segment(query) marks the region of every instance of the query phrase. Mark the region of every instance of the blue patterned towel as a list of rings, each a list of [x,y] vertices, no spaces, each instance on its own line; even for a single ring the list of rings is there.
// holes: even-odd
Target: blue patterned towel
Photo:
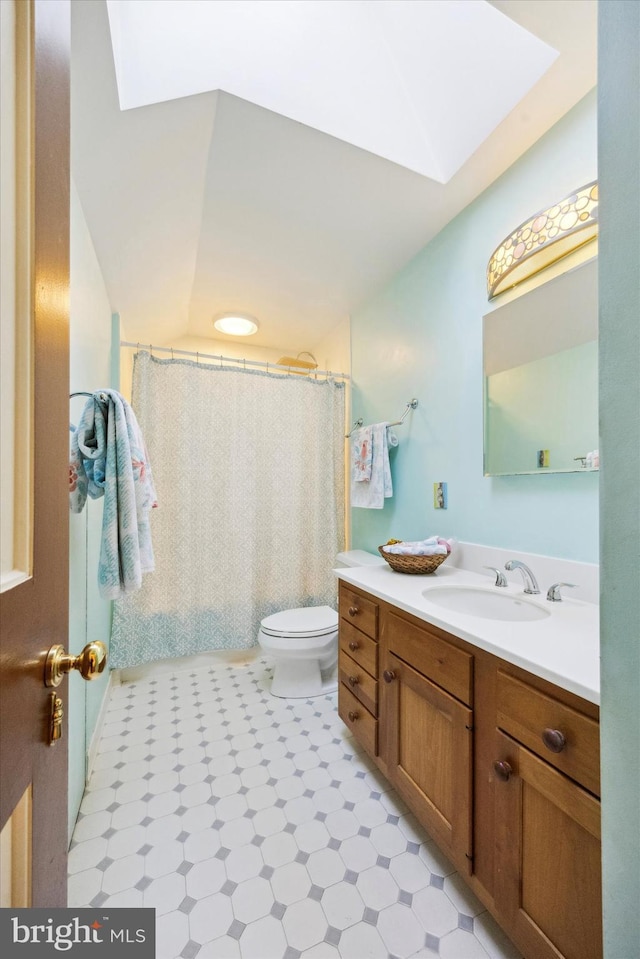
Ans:
[[[142,586],[142,574],[155,569],[148,513],[157,503],[150,464],[142,435],[133,410],[122,396],[114,390],[100,390],[87,401],[79,423],[72,436],[70,467],[70,510],[76,514],[82,511],[88,495],[94,499],[104,496],[103,525],[98,578],[100,595],[106,599],[122,599]]]

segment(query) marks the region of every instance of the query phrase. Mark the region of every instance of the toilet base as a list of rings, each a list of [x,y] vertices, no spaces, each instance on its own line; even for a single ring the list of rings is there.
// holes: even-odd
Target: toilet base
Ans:
[[[320,669],[318,660],[276,660],[274,667],[273,677],[270,690],[271,694],[280,698],[311,698],[333,692],[338,688],[337,673],[337,665],[332,669],[326,671]]]

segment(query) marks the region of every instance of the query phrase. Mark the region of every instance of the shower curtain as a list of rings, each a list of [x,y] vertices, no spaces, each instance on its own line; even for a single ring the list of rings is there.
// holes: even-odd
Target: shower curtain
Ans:
[[[148,447],[159,503],[150,521],[157,569],[145,578],[141,591],[115,604],[110,663],[119,668],[216,649],[241,649],[255,645],[260,620],[274,611],[301,606],[336,603],[336,584],[332,574],[336,553],[344,547],[344,383],[296,375],[282,375],[181,360],[162,360],[142,351],[135,356],[132,403]]]

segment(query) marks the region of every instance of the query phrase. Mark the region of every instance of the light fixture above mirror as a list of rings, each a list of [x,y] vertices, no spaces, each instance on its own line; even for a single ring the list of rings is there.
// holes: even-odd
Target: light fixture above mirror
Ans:
[[[213,325],[217,331],[228,335],[239,336],[249,336],[255,334],[258,329],[258,323],[256,319],[248,314],[233,312],[221,314],[214,318]]]
[[[598,189],[597,180],[585,185],[546,210],[540,211],[519,226],[500,243],[490,258],[487,269],[487,284],[489,300],[549,266],[594,239],[598,230]]]

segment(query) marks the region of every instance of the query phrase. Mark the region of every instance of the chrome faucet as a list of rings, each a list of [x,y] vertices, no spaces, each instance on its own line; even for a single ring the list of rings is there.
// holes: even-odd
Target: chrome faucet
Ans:
[[[573,584],[565,582],[558,582],[549,587],[547,594],[547,600],[551,602],[558,602],[562,601],[562,596],[560,591],[561,587],[567,587],[576,588],[577,584]]]
[[[510,560],[505,563],[505,569],[509,571],[517,569],[521,572],[525,584],[524,593],[535,595],[540,593],[539,587],[534,575],[528,566],[517,560]]]
[[[498,587],[507,587],[508,583],[506,578],[503,572],[499,569],[495,567],[491,566],[482,566],[486,569],[491,570],[496,573],[495,586]]]

